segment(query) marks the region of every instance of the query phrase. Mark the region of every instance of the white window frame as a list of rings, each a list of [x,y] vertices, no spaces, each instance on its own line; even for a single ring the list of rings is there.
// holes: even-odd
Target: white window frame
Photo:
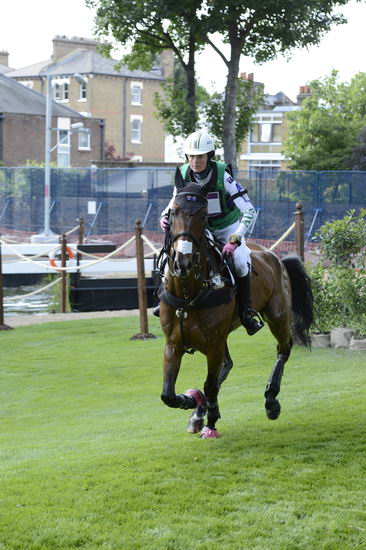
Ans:
[[[91,135],[90,128],[88,128],[84,127],[79,130],[78,135],[78,147],[79,151],[90,151],[91,149]],[[86,145],[84,141],[84,145],[82,142],[85,137],[86,139]]]
[[[79,84],[79,97],[78,101],[81,102],[86,102],[87,100],[87,83]]]
[[[143,83],[141,82],[136,81],[132,81],[131,84],[131,105],[142,105],[142,97]],[[135,94],[135,90],[139,90],[138,97],[136,98]]]
[[[69,101],[69,86],[70,80],[67,78],[58,78],[52,80],[53,92],[53,99],[58,102],[61,103],[68,103]]]
[[[57,166],[66,168],[70,167],[70,136],[71,122],[70,118],[62,117],[58,117],[57,122]],[[60,160],[62,159],[66,159],[66,162]]]
[[[142,142],[142,132],[143,116],[141,115],[130,115],[131,129],[131,143],[141,144]],[[135,124],[138,123],[136,128],[134,128],[134,124]],[[133,135],[138,131],[138,135]]]

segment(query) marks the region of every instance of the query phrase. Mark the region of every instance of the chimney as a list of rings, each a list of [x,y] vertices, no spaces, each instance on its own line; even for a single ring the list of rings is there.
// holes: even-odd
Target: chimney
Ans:
[[[254,79],[254,73],[249,73],[247,79],[249,81],[253,81]]]
[[[240,72],[240,79],[245,80],[247,80],[247,77],[246,72],[242,72],[241,74]]]
[[[162,76],[165,78],[169,78],[173,77],[174,73],[174,59],[173,50],[169,49],[165,49],[161,51],[160,56],[160,67],[162,72]]]
[[[95,50],[99,42],[95,40],[91,39],[76,37],[69,38],[65,36],[56,36],[53,40],[53,51],[52,58],[55,63],[57,61],[66,55],[77,49],[91,49]]]
[[[9,66],[8,62],[9,54],[7,51],[3,50],[1,51],[0,52],[0,65],[2,65]]]
[[[299,89],[299,94],[297,97],[297,104],[300,105],[305,99],[311,95],[311,91],[310,86],[306,85],[304,86],[300,86]]]

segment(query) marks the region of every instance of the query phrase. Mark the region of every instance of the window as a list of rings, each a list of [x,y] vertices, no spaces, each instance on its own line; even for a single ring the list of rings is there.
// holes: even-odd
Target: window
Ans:
[[[79,101],[86,101],[87,97],[87,84],[85,83],[79,85]]]
[[[54,87],[54,100],[57,101],[68,101],[69,97],[69,86],[68,82],[62,82],[64,83],[57,82],[53,85]]]
[[[274,142],[279,143],[282,141],[282,137],[281,133],[282,129],[282,125],[278,123],[268,122],[254,124],[251,133],[251,143],[272,143]]]
[[[271,123],[264,123],[260,125],[260,140],[261,142],[265,142],[267,143],[271,141]]]
[[[142,105],[142,95],[143,83],[141,82],[132,81],[131,84],[131,104],[134,105]]]
[[[83,128],[79,130],[78,137],[78,148],[82,150],[90,150],[91,147],[90,130],[89,128]]]
[[[69,130],[65,129],[58,129],[57,134],[57,166],[59,167],[66,168],[70,166],[70,134]]]
[[[142,116],[135,115],[131,115],[131,142],[134,143],[141,143],[142,141]]]
[[[60,84],[56,84],[58,83],[54,84],[54,100],[57,101],[61,99],[61,95]]]

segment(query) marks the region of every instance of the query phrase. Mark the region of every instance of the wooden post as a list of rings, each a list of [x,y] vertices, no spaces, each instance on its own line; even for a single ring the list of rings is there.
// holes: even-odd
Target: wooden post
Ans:
[[[67,280],[67,273],[64,269],[61,272],[61,300],[60,307],[61,313],[66,313],[66,302]],[[65,234],[62,234],[61,243],[61,267],[66,267],[66,246],[67,246]]]
[[[2,256],[1,241],[0,244],[0,330],[9,330],[14,328],[4,323],[4,315],[3,294],[3,283],[2,262]]]
[[[296,206],[296,210],[294,214],[295,220],[295,241],[296,251],[301,260],[304,261],[304,214],[302,208],[302,204],[297,202]]]
[[[145,269],[144,264],[144,253],[142,235],[142,229],[141,220],[137,219],[135,222],[135,241],[136,251],[137,273],[138,297],[139,309],[140,327],[141,332],[130,339],[138,339],[155,338],[155,336],[149,333],[148,328],[147,306],[146,291]]]

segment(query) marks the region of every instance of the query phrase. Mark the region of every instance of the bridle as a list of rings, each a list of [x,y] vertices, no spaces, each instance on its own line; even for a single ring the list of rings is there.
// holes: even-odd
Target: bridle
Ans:
[[[174,277],[184,278],[180,274],[175,272],[174,263],[176,256],[176,251],[173,246],[176,240],[177,240],[181,237],[185,237],[194,244],[195,250],[192,256],[192,261],[194,276],[197,279],[203,280],[199,270],[200,264],[200,249],[204,241],[205,233],[207,226],[207,215],[202,227],[201,235],[198,238],[190,232],[186,231],[181,231],[175,234],[168,230],[166,236],[166,240],[164,248],[167,259],[170,274]],[[196,197],[196,200],[203,200],[203,205],[192,214],[192,216],[198,212],[207,205],[208,202],[206,197],[196,192],[180,191],[176,196]],[[170,210],[169,216],[170,226],[172,225],[174,214],[174,210]]]

